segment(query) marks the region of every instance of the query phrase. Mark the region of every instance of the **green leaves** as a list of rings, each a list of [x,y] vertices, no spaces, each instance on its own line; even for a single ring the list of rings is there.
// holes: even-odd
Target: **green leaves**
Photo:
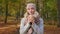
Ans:
[[[56,0],[45,0],[44,11],[43,13],[46,13],[44,14],[45,16],[48,12],[47,19],[51,18],[49,19],[53,18],[53,20],[57,18],[57,11]]]

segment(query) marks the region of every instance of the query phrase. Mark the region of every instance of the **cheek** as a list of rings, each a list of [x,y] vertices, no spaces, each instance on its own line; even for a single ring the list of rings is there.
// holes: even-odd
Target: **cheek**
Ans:
[[[27,12],[30,12],[30,10],[27,10]]]
[[[31,13],[34,13],[35,11],[36,10],[32,10]]]
[[[31,11],[29,10],[26,11],[30,14],[31,14]]]
[[[27,12],[30,12],[30,10],[27,10]]]

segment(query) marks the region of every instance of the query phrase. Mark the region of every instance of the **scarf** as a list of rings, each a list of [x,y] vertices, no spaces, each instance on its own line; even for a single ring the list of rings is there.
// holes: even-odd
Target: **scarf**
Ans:
[[[38,25],[40,21],[39,20],[39,14],[40,13],[36,12],[32,15],[35,17],[35,23]],[[33,28],[30,28],[27,33],[28,34],[32,34],[33,32]],[[24,14],[24,18],[25,18],[28,18],[26,17],[30,14],[26,13]],[[27,19],[26,19],[25,26],[27,22]]]

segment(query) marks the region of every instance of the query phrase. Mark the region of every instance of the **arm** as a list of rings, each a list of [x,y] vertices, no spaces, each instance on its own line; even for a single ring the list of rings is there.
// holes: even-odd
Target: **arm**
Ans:
[[[24,26],[25,21],[24,17],[21,21],[20,28],[20,34],[25,34],[29,28],[30,26],[30,24],[28,23]]]
[[[43,19],[40,19],[40,24],[38,25],[34,23],[32,26],[32,27],[37,34],[43,34]]]

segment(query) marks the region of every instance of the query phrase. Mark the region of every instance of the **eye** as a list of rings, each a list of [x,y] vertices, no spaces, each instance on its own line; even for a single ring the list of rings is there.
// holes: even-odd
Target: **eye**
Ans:
[[[30,8],[33,9],[35,8]]]
[[[27,8],[27,10],[30,10],[30,8]]]

